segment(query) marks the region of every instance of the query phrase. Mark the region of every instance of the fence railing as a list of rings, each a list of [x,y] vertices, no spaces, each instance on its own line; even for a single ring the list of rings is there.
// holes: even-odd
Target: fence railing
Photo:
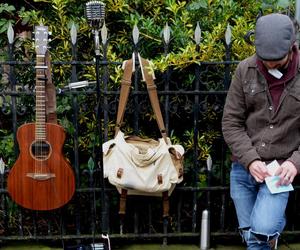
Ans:
[[[230,43],[226,47],[225,62],[201,62],[201,64],[193,64],[181,71],[170,68],[165,72],[156,75],[156,82],[166,128],[173,139],[177,139],[186,146],[184,182],[178,185],[170,198],[170,217],[162,218],[162,199],[153,197],[128,197],[125,218],[118,215],[119,195],[115,188],[101,178],[102,174],[97,162],[100,147],[97,127],[101,121],[101,137],[105,141],[111,138],[118,103],[119,89],[111,83],[112,66],[119,66],[122,62],[111,62],[107,60],[106,49],[107,44],[102,44],[104,53],[99,62],[77,61],[76,43],[72,43],[72,61],[52,61],[52,71],[69,66],[70,82],[78,82],[78,73],[89,67],[98,67],[100,75],[98,82],[79,89],[57,88],[58,119],[67,130],[67,138],[64,149],[74,171],[76,179],[76,192],[71,201],[62,208],[51,211],[36,211],[25,209],[15,204],[7,193],[6,184],[9,168],[5,167],[0,173],[0,240],[54,240],[63,244],[98,241],[103,233],[109,235],[111,239],[137,240],[142,239],[162,239],[165,244],[169,240],[187,239],[191,238],[200,242],[201,214],[207,208],[210,212],[211,237],[237,237],[237,224],[234,207],[229,195],[228,179],[230,166],[229,153],[222,138],[220,121],[225,97],[236,62],[230,60]],[[13,46],[10,42],[7,53],[9,60],[0,62],[2,77],[0,84],[0,104],[1,108],[0,137],[0,157],[11,166],[19,153],[17,137],[17,128],[25,122],[33,121],[35,91],[34,86],[35,62],[15,60]],[[146,91],[137,65],[138,70],[134,73],[130,98],[126,113],[127,129],[136,134],[158,135],[155,122],[151,119],[151,111]],[[298,186],[291,196],[287,215],[289,221],[284,234],[299,235],[299,223]],[[200,159],[201,152],[207,150],[210,154],[212,161]],[[97,95],[101,96],[100,118],[97,115]],[[215,135],[211,141],[203,135],[208,132]],[[165,51],[168,52],[168,44],[165,43]],[[95,165],[88,161],[94,159]],[[133,52],[138,53],[137,46]],[[186,79],[193,79],[190,83]],[[191,144],[186,143],[190,140]]]

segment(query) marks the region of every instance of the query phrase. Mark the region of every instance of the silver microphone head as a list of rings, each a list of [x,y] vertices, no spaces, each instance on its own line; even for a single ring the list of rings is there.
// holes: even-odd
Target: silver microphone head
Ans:
[[[90,25],[94,28],[98,28],[103,24],[105,16],[105,5],[103,2],[99,1],[90,1],[86,3],[85,15]]]

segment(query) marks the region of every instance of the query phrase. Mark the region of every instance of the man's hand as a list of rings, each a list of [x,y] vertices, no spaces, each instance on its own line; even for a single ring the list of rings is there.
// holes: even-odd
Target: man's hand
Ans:
[[[250,173],[254,178],[256,181],[262,183],[266,177],[270,176],[270,174],[269,174],[265,163],[259,160],[255,160],[249,165],[249,169]]]
[[[283,185],[288,185],[293,182],[294,179],[297,174],[297,170],[295,166],[292,162],[288,161],[284,161],[286,162],[283,162],[276,172],[275,175],[278,175],[280,178],[276,185],[278,186]]]

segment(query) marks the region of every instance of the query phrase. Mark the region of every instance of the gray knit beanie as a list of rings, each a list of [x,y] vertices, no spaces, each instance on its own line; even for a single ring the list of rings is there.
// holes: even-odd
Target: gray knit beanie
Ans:
[[[296,39],[295,31],[293,23],[290,18],[286,15],[280,14],[270,14],[265,16],[258,18],[256,25],[255,35],[255,39],[256,53],[258,57],[264,60],[278,60],[284,58],[288,53],[290,49],[294,43]]]

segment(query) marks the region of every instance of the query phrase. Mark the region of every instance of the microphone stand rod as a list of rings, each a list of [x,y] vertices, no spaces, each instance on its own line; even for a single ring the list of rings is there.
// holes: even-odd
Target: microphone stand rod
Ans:
[[[102,120],[101,122],[102,114],[102,110],[101,106],[102,102],[101,94],[100,81],[100,72],[99,68],[100,64],[100,53],[99,32],[98,28],[93,30],[94,36],[95,48],[96,70],[96,85],[97,101],[96,112],[99,141],[100,149],[98,154],[96,152],[96,156],[99,155],[99,159],[97,156],[96,158],[96,162],[99,168],[100,172],[101,197],[101,206],[102,232],[106,234],[107,232],[108,234],[108,227],[106,206],[105,201],[105,185],[104,176],[103,157],[103,153],[102,146],[103,142],[102,129]]]

